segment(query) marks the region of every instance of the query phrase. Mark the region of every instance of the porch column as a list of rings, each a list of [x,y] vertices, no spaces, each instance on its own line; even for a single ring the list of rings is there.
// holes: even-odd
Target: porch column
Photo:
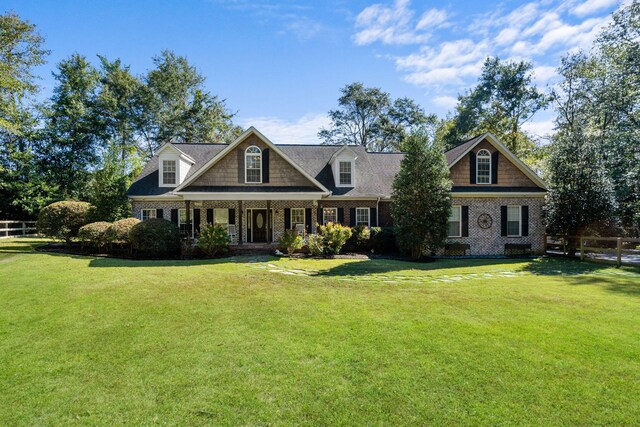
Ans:
[[[191,211],[190,213],[191,207],[191,203],[190,199],[185,201],[186,213],[186,223],[191,227],[188,231],[188,239],[190,240],[192,236],[193,226],[191,223]]]
[[[238,244],[241,245],[243,244],[244,234],[243,220],[244,218],[243,205],[242,200],[238,200],[238,213],[239,211],[238,224],[239,228],[237,231],[239,237],[238,240]]]
[[[271,211],[271,201],[267,199],[267,236],[266,240],[268,244],[271,243],[272,237],[271,232],[272,234],[271,225],[271,218],[272,220]]]

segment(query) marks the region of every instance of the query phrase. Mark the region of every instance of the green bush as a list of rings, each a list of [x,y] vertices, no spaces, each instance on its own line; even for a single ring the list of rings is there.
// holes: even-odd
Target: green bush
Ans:
[[[141,222],[133,226],[128,234],[133,248],[138,254],[142,254],[148,256],[163,256],[179,253],[181,243],[180,234],[178,227],[175,223],[164,219],[151,219]]]
[[[72,238],[76,237],[80,228],[87,223],[93,209],[92,205],[86,202],[68,201],[62,201],[53,203],[45,207],[40,211],[36,225],[38,232],[48,237],[64,240],[67,244],[71,243]]]
[[[286,230],[278,240],[280,247],[285,249],[289,255],[292,255],[294,252],[302,247],[304,243],[303,239],[294,228],[289,230]]]
[[[107,243],[126,244],[130,244],[131,242],[129,236],[131,229],[137,224],[141,222],[138,218],[126,218],[113,222],[109,228],[106,232],[105,236]]]
[[[224,226],[216,224],[214,225],[209,224],[202,228],[197,242],[197,247],[201,249],[207,256],[213,257],[221,253],[225,252],[229,249],[230,239],[227,230]]]
[[[335,255],[339,254],[342,248],[352,234],[351,228],[346,226],[329,222],[325,225],[318,228],[322,237],[323,249],[323,253],[326,255]]]
[[[107,237],[107,232],[112,224],[104,221],[101,221],[88,224],[81,227],[78,232],[78,239],[82,242],[83,246],[87,243],[100,249],[108,242]]]
[[[352,228],[352,235],[345,244],[344,249],[348,251],[353,251],[360,252],[365,251],[369,248],[370,231],[369,227],[363,225],[359,225]]]
[[[323,239],[321,235],[315,234],[310,234],[307,239],[307,245],[311,255],[316,256],[322,255],[324,252],[324,248]]]
[[[386,254],[397,253],[398,251],[395,234],[392,227],[372,227],[370,231],[370,237],[368,247],[372,252]]]

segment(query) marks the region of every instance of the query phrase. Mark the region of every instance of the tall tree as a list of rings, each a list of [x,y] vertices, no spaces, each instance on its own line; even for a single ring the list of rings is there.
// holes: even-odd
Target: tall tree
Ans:
[[[0,16],[0,217],[9,218],[18,218],[33,217],[40,207],[47,203],[51,187],[41,176],[37,168],[33,152],[33,142],[36,135],[37,120],[35,114],[35,103],[32,98],[39,90],[33,70],[37,66],[43,64],[49,52],[43,47],[44,39],[37,31],[35,26],[14,13],[10,12]]]
[[[452,184],[449,178],[449,170],[441,143],[436,142],[425,131],[416,131],[406,138],[403,144],[403,149],[406,153],[401,163],[401,167],[393,182],[392,213],[395,231],[400,247],[408,250],[413,258],[419,258],[425,250],[434,251],[443,246],[448,232],[448,220],[451,209],[450,189]]]
[[[361,145],[372,151],[380,151],[399,150],[403,139],[411,132],[429,125],[435,125],[437,118],[433,115],[426,115],[423,109],[411,99],[407,98],[392,99],[390,95],[378,88],[367,88],[361,83],[356,82],[348,85],[341,89],[342,94],[338,101],[340,109],[328,111],[332,126],[326,129],[321,129],[318,135],[326,144],[342,144]]]
[[[534,149],[535,144],[531,137],[524,131],[523,125],[533,117],[535,113],[548,105],[548,97],[539,91],[532,82],[532,64],[524,61],[516,62],[504,62],[497,58],[488,57],[484,63],[482,73],[476,86],[464,95],[459,96],[455,113],[450,124],[446,124],[441,136],[448,147],[452,147],[467,139],[485,132],[493,132],[511,151],[520,156],[526,156]]]
[[[39,152],[42,166],[50,180],[59,184],[59,199],[81,199],[84,195],[91,171],[98,161],[98,152],[101,140],[97,121],[94,111],[95,98],[99,80],[98,72],[83,55],[75,54],[57,64],[57,72],[52,73],[56,82],[49,105],[44,109],[45,126]]]

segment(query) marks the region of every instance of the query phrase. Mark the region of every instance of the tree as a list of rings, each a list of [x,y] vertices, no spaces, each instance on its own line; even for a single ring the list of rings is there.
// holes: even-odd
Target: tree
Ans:
[[[519,156],[526,156],[533,151],[535,144],[531,137],[523,130],[523,124],[530,120],[538,110],[546,107],[549,101],[548,97],[539,91],[532,82],[532,64],[524,61],[516,62],[504,62],[497,58],[488,57],[484,63],[482,73],[477,85],[464,95],[458,96],[458,104],[450,125],[445,124],[446,129],[442,134],[442,139],[448,147],[452,147],[474,136],[487,132],[493,132],[513,152]]]
[[[53,73],[56,83],[49,105],[44,108],[45,125],[39,151],[41,166],[49,179],[59,185],[58,199],[81,199],[84,195],[92,168],[98,160],[98,152],[100,145],[100,133],[94,111],[95,97],[99,82],[97,70],[90,64],[84,56],[74,54],[57,64],[57,72]]]
[[[401,167],[393,182],[392,211],[396,236],[400,247],[410,252],[412,258],[416,259],[420,257],[425,250],[434,251],[443,246],[448,234],[448,220],[451,209],[449,170],[442,145],[434,140],[424,131],[416,131],[406,138],[403,148],[406,153],[401,163]]]
[[[435,125],[436,117],[432,115],[426,115],[421,107],[409,98],[400,98],[392,101],[390,95],[378,88],[367,88],[361,83],[356,82],[348,85],[341,89],[342,96],[338,100],[340,108],[336,110],[332,110],[328,113],[332,123],[329,129],[321,129],[318,135],[326,144],[348,144],[365,146],[369,151],[383,151],[398,150],[404,138],[413,131],[427,125]]]

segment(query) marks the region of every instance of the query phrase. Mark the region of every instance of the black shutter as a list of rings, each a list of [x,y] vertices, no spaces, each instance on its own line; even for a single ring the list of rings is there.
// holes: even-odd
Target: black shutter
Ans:
[[[469,154],[470,170],[470,183],[472,184],[476,184],[476,155],[473,151]]]
[[[235,219],[236,221],[235,214],[235,208],[234,210],[233,208],[228,210],[228,220],[230,225],[235,225]]]
[[[496,151],[492,154],[491,169],[491,184],[498,184],[498,171],[499,157],[499,153],[500,152]]]
[[[344,208],[337,208],[337,222],[341,224],[345,223],[344,222]]]
[[[284,211],[284,224],[285,230],[287,230],[291,229],[291,215],[290,208],[285,208]]]
[[[521,207],[521,224],[522,236],[528,236],[529,230],[529,206],[525,205]]]
[[[210,208],[209,207],[206,211],[206,222],[209,224],[213,224],[214,222],[214,210]]]
[[[200,213],[201,213],[199,207],[198,209],[194,209],[193,213],[194,213],[193,217],[194,225],[194,233],[198,234],[199,233],[200,233],[201,218]]]
[[[171,222],[178,224],[179,218],[179,216],[178,209],[171,209]]]
[[[501,206],[501,235],[503,236],[507,236],[507,206]]]
[[[350,216],[350,220],[349,225],[353,227],[356,223],[356,208],[350,208],[349,210]]]
[[[262,152],[262,182],[265,183],[269,183],[269,148],[265,148]]]
[[[461,226],[462,230],[462,237],[468,237],[469,235],[469,206],[462,206],[461,209],[461,218],[462,222]]]
[[[156,218],[161,219],[163,219],[163,209],[156,209]]]
[[[377,215],[377,208],[371,208],[370,211],[370,227],[376,227],[378,226]]]
[[[319,207],[317,209],[317,223],[319,224],[323,224],[323,208]]]
[[[310,208],[306,208],[305,211],[305,220],[306,224],[305,224],[307,232],[311,232],[312,230],[311,225],[312,227],[312,209]]]

